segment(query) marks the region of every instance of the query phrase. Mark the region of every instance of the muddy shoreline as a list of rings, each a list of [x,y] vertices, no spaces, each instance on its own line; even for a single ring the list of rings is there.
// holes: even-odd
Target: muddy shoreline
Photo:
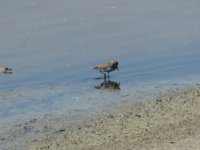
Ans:
[[[99,150],[104,149],[113,150],[146,149],[195,149],[200,148],[199,134],[200,132],[200,113],[199,109],[200,105],[200,87],[198,86],[193,88],[181,89],[172,91],[168,91],[164,94],[152,100],[141,102],[135,102],[116,109],[110,114],[99,114],[95,116],[75,121],[69,128],[62,128],[56,132],[46,137],[31,142],[29,149],[34,150],[44,150],[49,149],[53,150],[55,149],[59,150],[68,149],[73,150],[77,149],[86,150],[92,149]]]

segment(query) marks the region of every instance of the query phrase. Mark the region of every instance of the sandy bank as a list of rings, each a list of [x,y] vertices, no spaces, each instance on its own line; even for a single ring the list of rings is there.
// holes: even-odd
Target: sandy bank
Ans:
[[[154,100],[152,100],[145,102],[139,102],[121,107],[120,109],[113,111],[113,114],[107,115],[100,114],[92,118],[82,120],[75,123],[73,127],[67,130],[60,130],[60,132],[50,135],[45,139],[43,139],[33,142],[30,147],[31,150],[41,150],[48,149],[55,150],[53,149],[62,150],[66,149],[75,150],[87,150],[91,149],[99,150],[106,149],[111,150],[154,149],[195,149],[200,148],[200,110],[199,112],[200,104],[200,88],[198,87],[189,89],[172,91],[167,92],[163,95]]]

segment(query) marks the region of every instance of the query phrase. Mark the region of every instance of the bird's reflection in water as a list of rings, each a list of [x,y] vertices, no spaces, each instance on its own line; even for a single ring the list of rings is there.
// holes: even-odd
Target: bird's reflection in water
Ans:
[[[95,86],[95,89],[110,90],[120,90],[120,83],[115,82],[110,80],[106,80],[106,79],[99,85]]]

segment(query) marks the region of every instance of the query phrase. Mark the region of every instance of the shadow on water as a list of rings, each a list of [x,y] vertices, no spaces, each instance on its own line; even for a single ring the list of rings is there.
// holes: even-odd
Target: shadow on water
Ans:
[[[106,80],[108,79],[104,79],[104,81],[99,84],[101,85],[97,85],[93,87],[96,89],[98,89],[112,91],[116,91],[120,90],[120,82],[111,81],[110,79]]]

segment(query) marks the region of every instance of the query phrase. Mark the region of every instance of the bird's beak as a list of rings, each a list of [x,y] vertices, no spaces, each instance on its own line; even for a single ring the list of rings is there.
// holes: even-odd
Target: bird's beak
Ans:
[[[119,71],[118,66],[116,69]]]

